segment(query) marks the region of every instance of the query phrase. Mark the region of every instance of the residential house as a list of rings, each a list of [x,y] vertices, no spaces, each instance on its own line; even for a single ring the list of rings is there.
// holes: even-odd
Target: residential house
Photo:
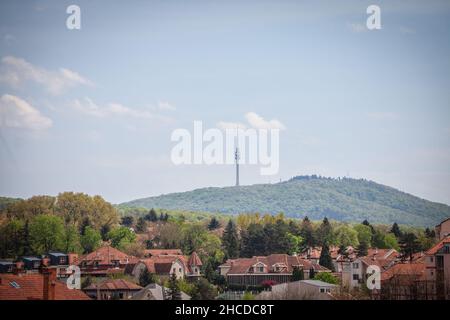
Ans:
[[[7,260],[0,260],[0,273],[12,273],[16,269],[16,265],[13,261]]]
[[[450,217],[449,217],[436,226],[435,229],[436,240],[439,241],[447,237],[448,236],[450,236]]]
[[[41,269],[40,273],[0,274],[0,300],[89,300],[90,298],[80,290],[68,288],[66,283],[56,279],[56,269]]]
[[[119,250],[108,245],[104,245],[96,250],[77,259],[76,264],[80,267],[82,275],[88,275],[100,277],[108,276],[112,274],[123,273],[127,271],[131,271],[134,266],[138,261],[138,258],[124,253]]]
[[[41,265],[42,261],[42,258],[32,256],[28,256],[26,257],[22,257],[23,267],[26,270],[33,271],[31,270],[37,271]]]
[[[338,291],[338,286],[336,285],[317,280],[302,280],[298,281],[290,282],[274,285],[272,286],[270,291],[262,291],[255,299],[268,300],[330,300],[334,299],[333,294]]]
[[[144,250],[144,257],[148,258],[153,256],[170,255],[168,256],[175,255],[183,255],[181,249],[148,249]]]
[[[188,278],[195,278],[201,276],[200,270],[202,265],[202,262],[196,252],[193,252],[189,257],[175,252],[177,254],[166,254],[168,253],[158,254],[155,253],[148,258],[142,259],[137,263],[133,269],[132,274],[138,280],[143,270],[146,269],[151,273],[155,274],[162,277],[168,277],[172,274],[176,275],[177,279]]]
[[[94,299],[101,300],[126,300],[131,299],[134,294],[142,290],[142,287],[134,283],[127,281],[123,279],[107,279],[98,283],[94,283],[83,289],[84,292],[90,297]]]
[[[401,262],[394,265],[385,270],[381,275],[381,283],[380,290],[376,290],[372,292],[375,299],[398,300],[422,300],[433,299],[434,295],[434,285],[430,282],[426,282],[426,266],[423,262]]]
[[[431,282],[435,285],[434,289],[435,291],[435,295],[437,299],[450,299],[450,235],[449,237],[444,238],[426,252],[426,256],[425,260],[426,270],[425,276],[426,280]]]
[[[311,270],[315,272],[331,272],[330,270],[315,263],[297,256],[292,256],[285,254],[273,254],[268,256],[255,256],[251,258],[246,258],[232,259],[228,260],[223,264],[219,266],[220,274],[226,277],[229,285],[242,286],[259,286],[265,281],[274,281],[280,283],[290,282],[292,278],[292,273],[295,267],[303,270],[305,280],[309,279]]]
[[[351,289],[360,287],[366,280],[368,276],[367,273],[367,268],[372,265],[380,268],[380,272],[382,272],[396,263],[400,260],[400,254],[394,249],[384,249],[370,248],[366,256],[359,257],[358,258],[354,252],[347,256],[340,255],[336,260],[338,267],[337,271],[341,274],[342,284]]]
[[[169,289],[160,285],[155,283],[151,283],[135,294],[133,295],[132,300],[169,300],[167,299],[171,296],[170,295]],[[190,296],[185,293],[186,292],[181,291],[181,300],[190,300],[191,298]]]

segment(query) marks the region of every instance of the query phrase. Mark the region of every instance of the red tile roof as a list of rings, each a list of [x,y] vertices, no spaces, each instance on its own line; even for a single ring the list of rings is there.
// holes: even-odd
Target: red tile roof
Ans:
[[[382,272],[381,277],[382,281],[390,279],[397,276],[408,277],[412,278],[414,280],[420,280],[424,279],[426,267],[424,263],[398,263],[389,268],[384,272]]]
[[[94,251],[79,258],[76,262],[80,265],[83,261],[88,265],[94,264],[94,262],[98,262],[99,265],[111,265],[113,260],[118,260],[121,265],[132,263],[136,263],[139,259],[135,257],[122,252],[117,249],[112,247],[108,245],[105,245]]]
[[[144,251],[144,255],[148,256],[163,255],[183,255],[181,249],[147,249],[145,250]]]
[[[329,271],[328,269],[315,263],[312,263],[311,261],[303,259],[297,256],[292,256],[285,254],[274,254],[267,256],[255,256],[251,258],[241,258],[237,259],[229,260],[224,264],[220,265],[223,267],[230,266],[228,274],[236,274],[251,273],[250,267],[260,262],[267,266],[270,273],[277,273],[271,269],[276,264],[284,265],[286,268],[281,271],[284,273],[291,273],[294,266],[302,267],[306,270],[313,268],[317,271]]]
[[[42,274],[37,273],[33,274],[21,274],[17,275],[13,274],[0,274],[0,300],[43,300],[43,295],[44,277]],[[88,296],[80,290],[73,289],[69,289],[66,284],[60,281],[55,281],[55,300],[91,300]],[[14,283],[18,285],[14,287]]]
[[[437,253],[445,244],[450,243],[450,236],[445,238],[444,238],[426,252],[427,255],[433,255]]]
[[[190,257],[188,263],[189,266],[195,265],[196,266],[200,266],[202,265],[202,261],[201,260],[196,252],[193,252]]]
[[[142,289],[142,287],[134,283],[127,281],[123,279],[108,279],[96,284],[92,284],[84,289],[85,291],[96,290],[105,291],[126,290],[135,290],[137,291]]]
[[[181,256],[167,256],[161,255],[163,256],[153,256],[149,258],[140,260],[140,262],[144,263],[150,273],[168,273],[170,272],[170,268],[175,261],[179,260],[184,266],[187,270],[189,270],[187,264],[188,258],[184,256],[180,255]],[[170,266],[168,270],[166,270],[166,269],[168,265]]]

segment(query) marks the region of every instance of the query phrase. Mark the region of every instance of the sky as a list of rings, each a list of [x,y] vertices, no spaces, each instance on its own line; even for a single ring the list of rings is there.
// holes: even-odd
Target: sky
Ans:
[[[0,195],[25,198],[35,195],[73,191],[100,195],[114,204],[138,198],[211,186],[234,185],[234,165],[174,165],[171,160],[171,133],[178,128],[193,130],[194,120],[202,121],[205,128],[215,128],[224,123],[241,123],[254,126],[248,115],[253,115],[257,125],[276,123],[280,126],[280,165],[278,173],[270,176],[260,174],[259,165],[241,165],[240,184],[273,183],[298,175],[317,174],[324,176],[362,178],[373,180],[429,200],[450,204],[450,1],[363,1],[277,1],[273,0],[217,1],[124,1],[6,1],[0,3]],[[375,3],[381,8],[381,30],[368,30],[366,8]],[[81,10],[81,30],[66,28],[67,6],[77,4]]]

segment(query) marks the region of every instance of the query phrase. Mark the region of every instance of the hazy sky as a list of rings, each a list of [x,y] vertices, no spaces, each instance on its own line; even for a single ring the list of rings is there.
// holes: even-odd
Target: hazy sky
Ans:
[[[234,169],[232,165],[173,165],[170,160],[172,130],[179,128],[192,129],[194,120],[202,120],[206,128],[216,127],[219,122],[246,122],[245,114],[253,112],[267,121],[278,120],[285,128],[280,135],[280,172],[274,176],[260,176],[258,166],[241,166],[241,184],[276,182],[301,174],[316,174],[370,179],[430,200],[450,203],[450,1],[376,1],[381,8],[382,30],[369,31],[366,27],[366,8],[375,1],[270,1],[266,0],[250,1],[56,1],[0,1],[0,195],[26,197],[37,194],[56,194],[63,191],[79,191],[100,195],[115,203],[141,197],[210,186],[234,185]],[[66,7],[75,3],[81,7],[81,30],[67,30],[66,25]]]

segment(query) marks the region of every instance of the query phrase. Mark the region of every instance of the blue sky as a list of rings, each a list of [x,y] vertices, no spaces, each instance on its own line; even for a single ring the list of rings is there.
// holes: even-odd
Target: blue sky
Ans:
[[[115,203],[142,197],[203,187],[234,185],[234,167],[229,165],[172,165],[169,155],[174,144],[170,140],[171,132],[178,127],[192,130],[193,120],[202,120],[205,127],[216,127],[219,122],[244,122],[247,112],[254,112],[266,120],[278,120],[287,128],[280,133],[280,172],[274,176],[261,176],[258,166],[243,165],[241,171],[241,184],[275,182],[301,174],[316,174],[370,179],[433,201],[450,203],[450,3],[446,1],[261,1],[135,1],[130,5],[123,1],[1,1],[0,7],[0,195],[26,197],[38,194],[56,194],[63,191],[78,191],[100,195]],[[380,5],[382,29],[370,31],[365,28],[367,8],[371,3]],[[66,7],[75,3],[81,7],[81,30],[67,30],[66,25]]]

